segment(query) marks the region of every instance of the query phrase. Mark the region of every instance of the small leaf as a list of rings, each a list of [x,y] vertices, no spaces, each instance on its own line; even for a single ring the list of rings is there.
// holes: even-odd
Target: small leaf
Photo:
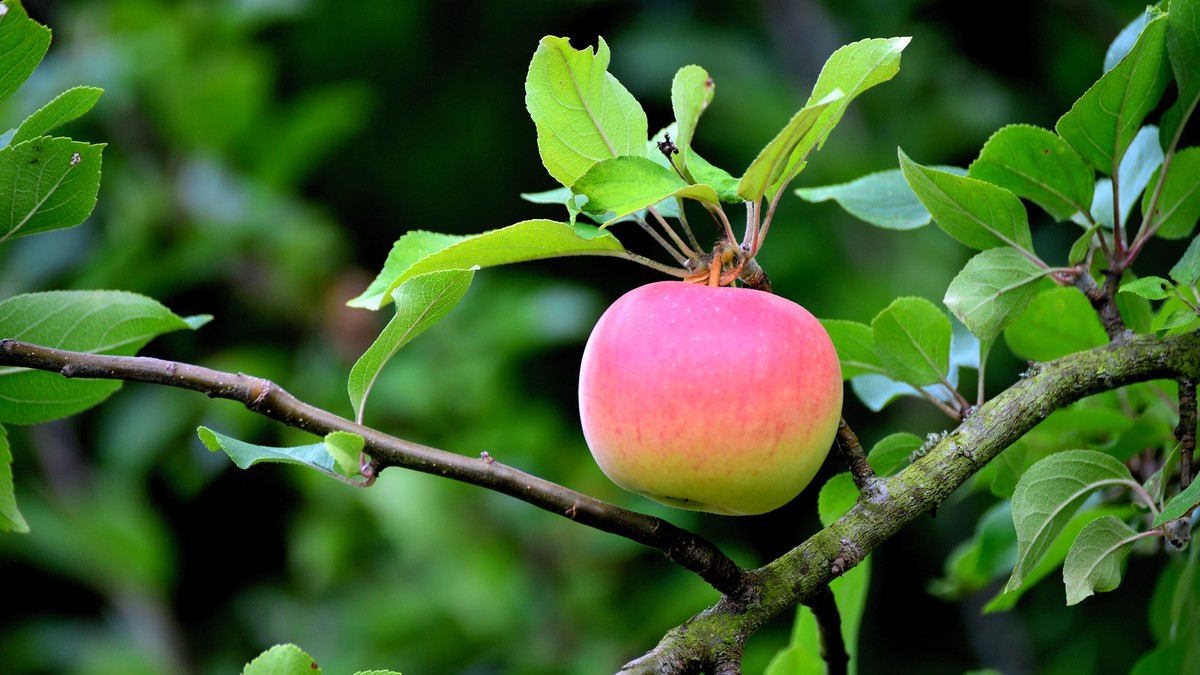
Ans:
[[[51,40],[50,30],[30,19],[20,3],[5,4],[7,13],[0,18],[0,104],[9,98],[33,72],[45,55]]]
[[[10,142],[11,146],[45,135],[54,129],[78,118],[90,110],[99,99],[104,90],[98,88],[81,86],[72,88],[61,94],[21,123]]]
[[[1068,606],[1077,604],[1095,592],[1105,592],[1115,589],[1121,581],[1121,564],[1130,551],[1130,545],[1137,533],[1120,519],[1110,515],[1089,522],[1083,529],[1071,547],[1064,562],[1063,575]]]
[[[200,426],[197,430],[197,434],[205,446],[212,452],[224,451],[240,469],[246,469],[260,463],[283,463],[307,467],[329,476],[344,479],[344,474],[334,456],[325,442],[302,446],[288,447],[273,447],[247,443],[218,433],[206,427]]]
[[[339,474],[348,478],[360,476],[362,472],[360,459],[366,440],[360,435],[342,431],[334,431],[324,437],[324,445],[326,450],[334,460],[334,467]]]
[[[829,135],[842,118],[846,108],[852,101],[868,89],[892,79],[899,70],[902,52],[911,41],[911,37],[865,39],[838,48],[827,60],[823,66],[807,102],[808,106],[828,98],[833,92],[839,91],[845,94],[832,103],[821,116],[812,134],[807,135],[794,149],[785,171],[784,177],[808,156],[813,148],[820,149]],[[784,187],[776,182],[769,191],[772,195]]]
[[[1096,169],[1111,174],[1124,154],[1145,117],[1157,104],[1168,82],[1167,65],[1164,46],[1166,23],[1165,16],[1160,14],[1146,25],[1134,46],[1120,63],[1101,77],[1057,122],[1055,128],[1059,135]]]
[[[737,193],[744,200],[754,202],[761,200],[771,186],[785,177],[787,173],[799,163],[800,159],[793,161],[793,154],[803,142],[810,148],[815,144],[816,135],[813,131],[823,111],[845,95],[841,90],[835,89],[820,100],[807,105],[795,114],[784,128],[765,146],[751,163],[739,181]]]
[[[1007,189],[968,177],[958,176],[916,164],[901,150],[899,154],[901,169],[906,180],[930,213],[935,223],[955,239],[968,246],[980,250],[1004,246],[1015,247],[1032,255],[1032,241],[1025,209],[1019,198]]]
[[[1086,211],[1091,204],[1094,187],[1094,172],[1066,142],[1049,130],[1029,125],[1010,125],[999,130],[986,142],[978,158],[969,167],[969,176],[1007,189],[1024,198],[1034,202],[1057,220],[1066,220],[1077,212]]]
[[[1084,261],[1101,226],[1101,223],[1095,223],[1088,228],[1073,244],[1069,251],[1068,258],[1068,265],[1078,265]]]
[[[855,504],[859,496],[859,492],[850,474],[845,471],[832,476],[822,487],[818,495],[818,516],[823,527],[827,527],[846,514]]]
[[[1055,538],[1094,490],[1107,486],[1133,484],[1132,474],[1121,462],[1106,454],[1090,450],[1069,450],[1050,455],[1031,466],[1020,479],[1012,499],[1012,511],[1018,539],[1018,557],[1005,591],[1019,589],[1025,577],[1046,553]]]
[[[865,373],[882,373],[884,369],[875,352],[871,327],[863,323],[841,320],[822,320],[821,323],[831,338],[839,357],[843,381]]]
[[[0,185],[7,186],[0,193],[0,243],[16,237],[75,226],[84,221],[95,207],[100,177],[102,145],[93,145],[64,138],[41,137],[0,149]]]
[[[1166,34],[1166,46],[1170,62],[1179,91],[1179,102],[1182,109],[1192,109],[1200,99],[1200,7],[1193,1],[1176,0],[1170,4]]]
[[[1194,511],[1200,503],[1200,481],[1193,481],[1189,486],[1166,503],[1163,509],[1154,519],[1152,526],[1156,528],[1161,526],[1165,523],[1182,517]]]
[[[1041,291],[1031,299],[1024,313],[1005,329],[1005,339],[1012,352],[1021,358],[1037,361],[1048,361],[1070,354],[1106,344],[1108,340],[1107,334],[1087,299],[1075,288],[1051,287]]]
[[[352,367],[348,380],[348,391],[356,419],[361,422],[366,400],[375,381],[385,364],[407,343],[441,319],[462,300],[475,274],[472,270],[453,269],[436,271],[410,277],[400,284],[392,294],[396,308],[396,314],[373,343]]]
[[[681,153],[687,156],[687,164],[688,170],[696,183],[711,186],[716,192],[721,202],[736,204],[742,204],[744,200],[737,194],[738,184],[738,179],[733,177],[726,171],[712,165],[690,148]]]
[[[877,474],[883,476],[889,476],[897,473],[909,464],[912,454],[922,446],[923,440],[915,434],[900,432],[885,437],[875,444],[868,455],[869,464]]]
[[[311,657],[294,644],[281,644],[271,648],[246,665],[241,675],[321,675],[321,670]]]
[[[1118,196],[1120,208],[1119,215],[1122,223],[1126,223],[1133,206],[1163,161],[1164,157],[1159,141],[1158,129],[1153,126],[1145,126],[1140,129],[1122,157],[1118,171],[1119,183]],[[1111,178],[1101,178],[1096,184],[1090,210],[1094,220],[1112,229],[1114,222],[1114,215],[1112,182]]]
[[[12,457],[6,429],[0,425],[0,531],[6,531],[20,533],[27,533],[29,529],[28,525],[19,511],[16,503],[11,465]]]
[[[873,341],[877,355],[890,376],[897,380],[916,386],[939,383],[947,375],[950,365],[950,346],[952,330],[949,318],[931,302],[923,298],[910,297],[896,299],[872,321]]]
[[[905,180],[899,168],[866,175],[850,182],[834,185],[796,189],[795,194],[809,202],[819,202],[834,199],[846,211],[865,222],[885,229],[902,230],[914,229],[927,225],[931,219],[929,213]],[[933,168],[957,175],[966,175],[966,171],[958,167],[938,166]]]
[[[531,62],[526,81],[526,106],[536,126],[539,151],[547,172],[566,187],[572,185],[597,161],[624,155],[644,156],[648,129],[647,118],[639,103],[607,70],[611,56],[607,44],[600,37],[597,49],[574,50],[566,38],[549,36],[542,38]]]
[[[440,270],[480,268],[512,263],[575,255],[619,253],[625,251],[619,241],[609,233],[601,233],[590,237],[577,235],[578,226],[547,220],[527,220],[502,228],[470,236],[454,236],[423,232],[405,234],[395,243],[381,272],[364,293],[348,302],[349,306],[378,309],[391,302],[391,294],[404,281],[417,275]]]
[[[697,124],[701,115],[711,102],[715,92],[714,82],[705,69],[696,65],[688,65],[680,69],[673,78],[671,89],[671,101],[677,127],[677,137],[673,140],[680,153],[674,158],[681,171],[686,175],[691,175],[687,167],[688,154]]]
[[[152,299],[136,294],[117,291],[54,291],[14,296],[0,303],[0,336],[53,348],[92,353],[132,355],[154,337],[170,332],[193,328],[191,324]],[[121,386],[120,380],[68,379],[58,373],[10,367],[0,369],[0,421],[16,424],[34,424],[73,415],[102,401]]]
[[[674,196],[696,199],[716,207],[720,205],[716,191],[706,185],[688,185],[674,171],[643,157],[617,157],[596,163],[572,186],[572,191],[586,196],[588,200],[584,208],[588,212],[606,212],[612,214],[609,222],[654,205],[665,199]]]
[[[1107,515],[1113,515],[1122,519],[1132,518],[1137,513],[1131,506],[1126,505],[1120,507],[1100,506],[1076,513],[1054,540],[1047,552],[1031,571],[1026,574],[1020,588],[1011,591],[1002,589],[984,606],[983,613],[988,614],[1012,609],[1024,594],[1061,567],[1070,547],[1087,523]]]
[[[1200,147],[1190,147],[1174,154],[1161,190],[1153,221],[1158,223],[1157,236],[1173,240],[1186,238],[1191,235],[1200,216]],[[1147,191],[1143,197],[1142,208],[1145,215],[1154,191]],[[1152,180],[1157,181],[1161,167]]]
[[[1174,309],[1169,312],[1164,311],[1160,314],[1161,320],[1156,320],[1151,327],[1151,331],[1158,335],[1164,335],[1171,331],[1177,331],[1182,328],[1188,327],[1198,319],[1200,318],[1195,312],[1189,309]]]
[[[1163,300],[1173,295],[1173,285],[1168,281],[1160,277],[1150,276],[1125,283],[1120,287],[1119,292],[1128,292],[1152,300]]]
[[[1200,280],[1200,236],[1196,236],[1191,242],[1179,261],[1173,266],[1169,273],[1171,277],[1179,283],[1188,286],[1196,285]]]
[[[1047,272],[1039,267],[1024,254],[1016,249],[1005,247],[986,250],[974,256],[949,285],[943,302],[960,321],[975,335],[982,340],[992,340],[1023,312],[1038,288],[1036,284]]]

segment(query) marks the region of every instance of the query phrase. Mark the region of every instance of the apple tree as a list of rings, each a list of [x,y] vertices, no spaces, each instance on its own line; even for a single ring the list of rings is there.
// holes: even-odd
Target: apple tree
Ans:
[[[171,356],[138,356],[153,339],[212,330],[209,314],[183,316],[138,292],[74,288],[12,294],[0,301],[0,423],[23,428],[73,417],[104,403],[128,381],[237,401],[255,416],[297,431],[295,444],[268,445],[215,422],[197,425],[198,443],[256,474],[265,462],[297,465],[346,493],[387,489],[383,477],[405,469],[506,496],[555,515],[597,539],[614,538],[653,550],[712,589],[715,599],[655,628],[662,637],[626,662],[589,665],[629,673],[741,673],[747,647],[779,616],[791,621],[788,642],[771,650],[769,674],[855,671],[874,556],[912,522],[954,509],[959,499],[988,502],[973,532],[948,558],[940,590],[950,597],[995,590],[982,611],[1003,612],[1058,575],[1068,612],[1122,584],[1131,556],[1161,561],[1144,599],[1153,645],[1131,666],[1134,674],[1200,670],[1196,548],[1189,543],[1200,492],[1194,479],[1200,347],[1200,155],[1188,141],[1200,92],[1200,3],[1170,0],[1141,12],[1112,42],[1100,76],[1050,127],[1020,121],[997,129],[964,167],[935,164],[901,146],[893,166],[844,183],[800,184],[858,97],[878,96],[899,74],[911,37],[863,38],[831,51],[804,102],[743,168],[720,168],[699,153],[707,137],[729,132],[701,125],[720,87],[703,65],[682,64],[669,83],[670,119],[655,121],[610,70],[612,53],[603,37],[583,48],[554,35],[539,40],[525,75],[525,106],[536,130],[536,152],[554,189],[520,195],[548,214],[466,235],[404,227],[373,278],[339,299],[357,312],[387,315],[342,375],[348,411],[307,403],[272,379]],[[430,447],[371,419],[386,376],[417,342],[432,338],[489,268],[585,256],[616,266],[642,265],[663,280],[631,290],[598,321],[577,373],[557,372],[579,396],[580,433],[604,473],[623,487],[670,506],[747,518],[783,507],[807,487],[821,525],[801,531],[765,564],[741,565],[730,544],[675,523],[678,513],[635,497],[620,504],[522,469],[501,446],[469,454]],[[936,229],[970,257],[941,291],[940,303],[913,295],[891,298],[863,321],[829,312],[816,320],[762,262],[782,211],[825,200],[892,234]],[[0,138],[0,245],[80,225],[96,208],[104,146],[57,135],[98,103],[100,89],[76,86],[54,97]],[[46,54],[51,34],[14,1],[0,3],[0,101],[14,95]],[[22,515],[7,434],[0,446],[0,528],[32,538],[43,536]],[[915,403],[942,420],[864,442],[874,414]],[[245,666],[245,673],[313,672],[317,662],[295,645],[278,645]],[[233,200],[217,178],[211,194]]]

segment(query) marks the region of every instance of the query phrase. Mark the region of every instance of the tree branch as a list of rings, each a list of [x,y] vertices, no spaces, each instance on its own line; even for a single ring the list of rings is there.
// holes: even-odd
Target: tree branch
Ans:
[[[55,371],[67,376],[141,381],[184,388],[242,402],[251,411],[320,435],[340,429],[364,436],[367,451],[380,463],[444,476],[508,494],[539,507],[661,550],[672,560],[701,576],[725,595],[715,604],[667,633],[654,650],[626,666],[623,672],[667,675],[705,672],[737,674],[745,640],[772,618],[799,603],[811,603],[831,580],[853,567],[913,519],[939,505],[975,473],[1052,412],[1089,395],[1153,379],[1200,380],[1200,332],[1164,337],[1134,336],[1043,364],[981,407],[904,471],[879,481],[879,499],[860,498],[847,514],[776,560],[757,570],[741,570],[712,544],[659,519],[632,512],[561,487],[487,459],[470,458],[397,439],[303,403],[267,380],[150,358],[95,355],[43,348],[11,340],[0,341],[0,365]]]
[[[1035,371],[986,403],[924,455],[899,474],[880,480],[886,498],[878,502],[861,497],[846,515],[766,566],[750,572],[753,588],[745,605],[723,600],[667,633],[654,650],[625,667],[629,673],[696,674],[726,659],[733,648],[726,643],[733,635],[742,642],[775,616],[799,603],[809,603],[832,579],[861,562],[864,557],[914,519],[942,503],[972,475],[1054,411],[1087,396],[1142,381],[1158,379],[1196,378],[1200,373],[1200,333],[1191,333],[1159,339],[1140,335],[1043,364]]]
[[[365,452],[371,456],[375,467],[396,466],[436,475],[497,491],[594,528],[658,549],[674,562],[700,576],[720,592],[738,598],[748,591],[748,574],[709,541],[658,518],[631,511],[563,487],[497,462],[488,455],[482,458],[467,457],[396,438],[302,402],[277,385],[265,379],[218,371],[194,365],[144,357],[111,356],[59,350],[6,339],[0,341],[0,365],[57,372],[68,378],[112,379],[151,383],[202,392],[210,397],[238,401],[251,411],[287,425],[322,436],[334,431],[347,431],[365,438]]]

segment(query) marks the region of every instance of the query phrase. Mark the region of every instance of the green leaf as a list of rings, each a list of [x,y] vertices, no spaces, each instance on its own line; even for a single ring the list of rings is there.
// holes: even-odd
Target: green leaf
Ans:
[[[981,250],[1003,246],[1011,246],[1032,254],[1033,246],[1025,209],[1019,198],[1007,189],[986,182],[933,169],[916,164],[900,149],[899,158],[902,172],[909,185],[930,213],[934,221],[953,238],[970,247]]]
[[[808,156],[813,148],[820,149],[831,132],[841,119],[850,102],[867,90],[894,77],[900,66],[901,53],[911,41],[911,37],[865,39],[839,48],[827,60],[823,66],[808,100],[808,105],[824,100],[838,90],[845,95],[833,102],[821,116],[812,134],[807,135],[794,149],[783,176],[787,175]],[[774,182],[769,191],[772,195],[784,186]]]
[[[565,186],[571,186],[596,162],[613,157],[627,155],[644,156],[648,130],[647,118],[639,103],[607,70],[611,56],[607,44],[600,37],[597,49],[574,50],[566,38],[548,36],[542,38],[531,62],[526,81],[526,106],[536,126],[539,151],[547,172]]]
[[[1187,326],[1190,330],[1191,325],[1200,318],[1194,311],[1187,309],[1177,309],[1169,312],[1164,312],[1160,315],[1162,320],[1157,320],[1152,324],[1151,329],[1154,333],[1160,336],[1164,335],[1172,331],[1178,332],[1178,330]]]
[[[271,648],[246,665],[241,675],[321,675],[321,670],[315,661],[307,654],[294,644],[281,644]]]
[[[326,435],[324,439],[325,449],[334,460],[334,468],[341,475],[348,478],[360,476],[362,472],[360,458],[365,445],[365,439],[357,434],[341,431],[335,431]]]
[[[1012,525],[1010,505],[1007,501],[1000,501],[989,508],[978,520],[972,538],[955,547],[945,561],[943,577],[929,584],[929,592],[944,599],[955,600],[961,599],[986,587],[996,578],[1010,570],[1016,549],[1016,539]]]
[[[1136,43],[1137,39],[1153,16],[1151,11],[1144,11],[1127,24],[1112,42],[1106,52],[1104,61],[1103,72],[1108,72],[1118,64],[1126,56]]]
[[[400,284],[392,294],[396,309],[396,314],[373,343],[352,367],[348,381],[348,392],[357,420],[361,422],[366,399],[378,375],[386,363],[407,343],[441,319],[462,300],[474,276],[473,270],[451,269],[431,272],[410,277]]]
[[[0,531],[7,531],[19,533],[27,533],[29,529],[28,525],[19,511],[16,503],[11,465],[12,457],[6,429],[0,425]]]
[[[1075,605],[1096,592],[1105,592],[1115,589],[1121,581],[1121,564],[1130,551],[1130,545],[1137,533],[1120,519],[1110,515],[1089,522],[1083,529],[1071,547],[1064,562],[1063,578],[1066,589],[1067,605]]]
[[[845,515],[855,504],[859,496],[859,492],[850,474],[845,471],[832,476],[822,487],[818,495],[818,516],[823,527],[827,527]]]
[[[1182,517],[1190,513],[1200,505],[1200,481],[1193,481],[1189,486],[1166,503],[1162,511],[1155,517],[1152,525],[1157,528],[1168,522]]]
[[[841,184],[797,189],[795,193],[801,198],[814,203],[833,199],[850,214],[868,223],[882,228],[896,230],[911,230],[927,225],[931,219],[929,213],[905,180],[899,168],[866,175],[850,182]],[[965,175],[966,171],[960,168],[947,166],[939,166],[933,168],[958,175]]]
[[[896,299],[872,321],[873,341],[879,360],[892,378],[916,386],[935,384],[942,381],[949,371],[952,327],[949,318],[931,302],[923,298],[908,297]]]
[[[1192,109],[1200,99],[1200,7],[1195,1],[1173,0],[1170,4],[1166,33],[1166,46],[1169,59],[1179,91],[1179,101],[1182,109]]]
[[[912,456],[923,444],[923,439],[911,433],[899,432],[885,437],[873,446],[868,455],[868,461],[872,468],[878,475],[887,476],[897,473],[908,465]]]
[[[61,94],[21,123],[10,142],[13,145],[45,135],[54,129],[78,118],[90,110],[98,100],[104,90],[98,88],[81,86],[72,88]]]
[[[711,186],[716,192],[720,200],[725,203],[740,204],[744,202],[737,192],[739,181],[724,170],[714,166],[690,148],[689,148],[681,153],[686,156],[688,171],[697,184],[703,184]]]
[[[1055,128],[1059,135],[1096,169],[1109,174],[1114,171],[1145,117],[1157,104],[1168,82],[1165,42],[1166,17],[1160,14],[1146,25],[1134,46],[1121,62],[1101,77],[1057,122]]]
[[[575,255],[609,255],[625,251],[619,241],[609,233],[599,233],[587,238],[576,233],[578,226],[541,219],[523,221],[510,226],[470,236],[453,236],[424,232],[408,233],[395,243],[381,272],[364,293],[348,302],[349,306],[378,309],[389,303],[393,292],[404,281],[417,275],[440,270],[480,268],[512,263]]]
[[[969,168],[969,176],[1000,186],[1035,203],[1057,220],[1066,220],[1077,212],[1088,212],[1092,200],[1095,181],[1093,171],[1065,141],[1049,130],[1031,125],[1011,125],[1002,128],[989,138],[978,157]]]
[[[956,317],[981,340],[993,340],[1023,312],[1038,288],[1036,283],[1047,273],[1020,251],[1012,248],[1004,247],[986,250],[972,257],[961,272],[950,283],[943,301]]]
[[[715,207],[719,207],[719,199],[715,191],[707,185],[689,185],[673,171],[643,157],[618,157],[595,163],[572,187],[572,191],[584,195],[589,199],[583,209],[590,212],[607,212],[612,214],[609,222],[656,204],[664,199],[674,196],[696,199]]]
[[[0,200],[0,243],[15,237],[74,226],[84,221],[94,208],[100,180],[102,145],[94,145],[63,138],[41,137],[0,149]]]
[[[1186,238],[1191,235],[1200,216],[1200,147],[1192,147],[1177,152],[1173,157],[1161,191],[1154,217],[1155,222],[1159,223],[1156,233],[1160,237],[1173,240]],[[1154,191],[1148,191],[1143,196],[1142,205],[1143,215],[1148,209]],[[1152,180],[1157,182],[1161,167]]]
[[[1128,505],[1119,507],[1100,506],[1079,512],[1071,519],[1054,540],[1046,554],[1042,558],[1024,577],[1024,582],[1020,588],[1010,591],[1002,589],[983,607],[983,614],[1011,610],[1024,594],[1061,567],[1071,546],[1086,524],[1102,516],[1113,515],[1119,518],[1132,518],[1137,512]]]
[[[1068,265],[1078,265],[1084,261],[1101,226],[1101,223],[1095,223],[1088,228],[1072,245],[1069,251],[1068,258]]]
[[[10,97],[32,73],[45,55],[51,40],[51,31],[30,19],[20,3],[5,4],[7,13],[0,18],[0,104]]]
[[[1050,287],[1040,292],[1031,300],[1024,313],[1005,329],[1005,339],[1012,352],[1022,358],[1035,361],[1049,361],[1066,355],[1106,344],[1108,340],[1107,334],[1087,299],[1076,288]]]
[[[1185,252],[1172,268],[1169,273],[1172,278],[1179,283],[1188,286],[1196,285],[1200,280],[1200,236],[1196,236],[1191,242]]]
[[[696,65],[688,65],[678,70],[671,84],[671,103],[677,126],[677,138],[673,139],[679,153],[675,160],[681,171],[686,175],[691,176],[687,164],[689,156],[687,151],[690,147],[699,118],[712,100],[715,92],[714,82],[705,69]]]
[[[218,433],[206,427],[202,426],[197,428],[197,434],[205,446],[212,452],[224,451],[240,469],[246,469],[260,463],[283,463],[307,467],[329,476],[343,480],[346,475],[326,442],[294,447],[273,447],[247,443]],[[335,449],[340,454],[344,454],[343,450]],[[356,469],[354,475],[360,474]],[[344,442],[339,440],[334,443]]]
[[[1173,286],[1168,280],[1154,276],[1148,276],[1121,285],[1119,292],[1132,293],[1151,300],[1163,300],[1173,295]]]
[[[820,320],[830,337],[839,357],[843,381],[865,373],[882,373],[884,369],[875,352],[871,327],[862,323],[843,320]]]
[[[814,651],[806,646],[791,645],[781,650],[771,659],[763,675],[822,675],[826,672],[825,663],[818,652]],[[797,609],[797,619],[800,615],[801,609]]]
[[[53,291],[14,296],[0,303],[0,336],[54,348],[91,353],[133,355],[153,337],[174,331],[194,328],[203,323],[204,317],[182,319],[154,300],[137,294],[117,291]],[[16,424],[34,424],[72,415],[99,403],[120,387],[120,380],[69,379],[52,372],[10,367],[0,369],[0,421]]]
[[[1006,592],[1020,588],[1025,577],[1046,553],[1057,536],[1094,490],[1111,485],[1134,485],[1131,473],[1121,462],[1106,454],[1090,450],[1069,450],[1050,455],[1031,466],[1020,479],[1012,499],[1012,512],[1018,540],[1018,557],[1011,576],[1005,588]]]
[[[788,123],[760,152],[739,180],[737,193],[744,200],[754,202],[761,200],[771,186],[784,178],[802,159],[792,159],[800,156],[796,151],[803,145],[810,149],[816,143],[816,133],[814,129],[823,111],[845,96],[838,88],[819,100],[808,104],[794,115]]]
[[[1122,223],[1128,222],[1132,208],[1163,161],[1164,155],[1160,145],[1158,129],[1153,126],[1145,126],[1139,130],[1122,157],[1118,171],[1119,182],[1118,195],[1120,210],[1118,214],[1113,204],[1113,181],[1109,177],[1097,180],[1090,210],[1093,219],[1109,228],[1113,228],[1115,214],[1119,216]]]

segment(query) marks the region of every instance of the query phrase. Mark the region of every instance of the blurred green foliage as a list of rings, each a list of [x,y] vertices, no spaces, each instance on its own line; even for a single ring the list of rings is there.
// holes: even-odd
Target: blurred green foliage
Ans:
[[[1049,126],[1096,77],[1108,42],[1143,6],[1131,0],[976,4],[934,0],[567,2],[386,2],[66,0],[26,3],[31,15],[55,30],[49,57],[0,114],[0,129],[9,128],[58,92],[81,83],[106,89],[95,111],[68,128],[74,138],[107,143],[98,210],[84,226],[17,241],[0,249],[0,296],[50,288],[111,288],[146,293],[181,314],[215,314],[205,329],[159,338],[149,352],[273,379],[309,402],[349,416],[344,377],[386,318],[343,305],[366,286],[394,238],[413,228],[466,234],[557,213],[516,196],[553,186],[539,161],[521,90],[529,58],[543,34],[568,35],[579,48],[603,35],[614,51],[611,70],[647,108],[652,130],[670,120],[669,82],[677,67],[698,62],[718,83],[694,144],[715,165],[742,168],[802,103],[822,62],[837,46],[863,37],[914,36],[898,77],[860,99],[794,187],[835,183],[895,166],[898,145],[919,162],[967,165],[992,130],[1012,121]],[[357,490],[297,468],[274,466],[243,472],[196,440],[198,423],[256,443],[315,443],[239,409],[184,392],[128,385],[104,406],[76,419],[11,431],[17,498],[33,534],[0,537],[0,577],[11,590],[0,613],[0,670],[7,674],[230,673],[271,644],[295,641],[332,673],[387,667],[407,673],[591,673],[610,669],[650,648],[664,631],[714,601],[717,593],[656,553],[498,495],[420,474],[387,471],[370,490]],[[672,511],[618,490],[594,466],[576,424],[574,373],[587,331],[608,300],[655,275],[622,261],[566,260],[480,273],[462,306],[400,353],[376,385],[366,422],[403,437],[469,455],[481,453],[618,504],[654,513],[715,540],[744,566],[758,566],[817,529],[814,493],[767,517],[731,519]],[[990,504],[980,492],[966,492],[877,551],[863,625],[860,672],[949,673],[990,666],[1006,673],[1124,673],[1151,641],[1142,612],[1155,562],[1134,559],[1122,588],[1066,612],[1056,583],[1033,587],[1011,613],[979,615],[995,587],[949,603],[925,592]],[[779,291],[823,317],[867,321],[898,295],[939,298],[969,253],[933,228],[907,233],[873,230],[829,204],[811,204],[786,200],[761,261]],[[922,405],[903,403],[875,416],[851,403],[845,412],[868,446],[896,430],[924,435],[947,425]],[[744,670],[758,673],[789,637],[787,616],[750,640]],[[1024,367],[995,355],[991,374],[1002,384]],[[654,253],[630,231],[627,246]]]

